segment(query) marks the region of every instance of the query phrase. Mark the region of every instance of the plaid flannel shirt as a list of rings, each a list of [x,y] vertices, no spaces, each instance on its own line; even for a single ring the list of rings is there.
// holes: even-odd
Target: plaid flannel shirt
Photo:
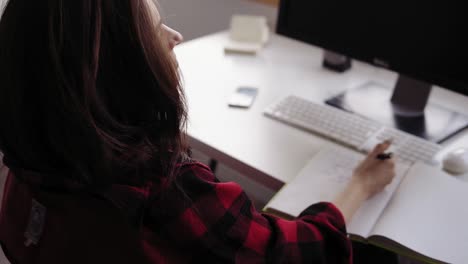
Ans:
[[[149,213],[145,220],[145,226],[150,230],[162,236],[178,248],[183,249],[188,260],[199,260],[206,263],[351,263],[351,245],[347,237],[344,220],[341,214],[335,206],[329,203],[321,203],[310,206],[295,221],[289,221],[267,214],[262,214],[255,209],[251,201],[239,185],[232,182],[220,183],[208,167],[198,162],[190,162],[182,165],[177,181],[181,188],[171,187],[167,196],[156,201],[151,205]]]
[[[162,191],[160,185],[149,183],[140,187],[114,184],[111,189],[103,195],[124,213],[138,228],[143,249],[150,263],[352,263],[351,244],[347,236],[343,217],[336,207],[329,203],[320,203],[309,206],[297,219],[290,221],[257,211],[248,197],[238,184],[231,182],[219,182],[208,167],[196,161],[190,161],[179,164],[179,172],[174,183]],[[29,184],[41,184],[41,176],[27,177],[27,173],[21,170],[13,170],[17,174],[23,174],[21,179],[28,179]],[[8,177],[14,177],[12,172]],[[77,187],[72,184],[70,188]]]

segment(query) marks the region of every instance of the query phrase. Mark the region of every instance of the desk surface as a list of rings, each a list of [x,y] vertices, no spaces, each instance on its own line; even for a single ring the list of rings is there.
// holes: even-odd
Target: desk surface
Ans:
[[[397,75],[392,72],[355,61],[351,70],[343,74],[331,72],[322,67],[322,50],[313,46],[273,34],[267,46],[256,55],[225,54],[223,47],[228,37],[227,32],[222,32],[190,41],[179,46],[175,50],[183,76],[183,82],[188,103],[189,115],[188,132],[192,146],[233,168],[256,181],[272,189],[278,189],[286,182],[292,179],[315,153],[325,145],[334,143],[313,134],[288,126],[264,116],[262,112],[268,105],[290,94],[295,94],[316,102],[320,102],[347,89],[352,88],[369,81],[377,81],[390,86],[394,85]],[[430,100],[447,106],[455,110],[468,114],[468,98],[436,86],[432,92]],[[228,107],[228,99],[237,87],[243,85],[258,87],[260,91],[251,109],[238,109]],[[446,151],[462,146],[468,147],[468,131],[466,130],[444,144]],[[468,180],[468,175],[458,177]]]

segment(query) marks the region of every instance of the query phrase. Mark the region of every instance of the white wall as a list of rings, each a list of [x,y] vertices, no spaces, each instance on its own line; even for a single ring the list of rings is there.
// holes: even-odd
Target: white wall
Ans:
[[[256,3],[251,0],[158,0],[161,6],[163,16],[166,20],[168,25],[181,32],[184,36],[185,40],[188,40],[208,34],[229,28],[230,17],[234,14],[240,14],[259,15],[266,16],[268,20],[270,28],[273,30],[276,24],[277,9],[263,4]],[[0,13],[3,11],[3,7],[7,0],[0,0]]]
[[[180,32],[184,35],[185,40],[189,40],[201,36],[229,28],[230,17],[234,14],[240,14],[259,15],[266,16],[268,20],[270,28],[273,30],[276,24],[277,9],[266,5],[253,2],[250,0],[158,0],[162,10],[162,15],[166,20],[167,24]]]
[[[0,17],[3,12],[4,6],[6,4],[7,0],[0,0]]]

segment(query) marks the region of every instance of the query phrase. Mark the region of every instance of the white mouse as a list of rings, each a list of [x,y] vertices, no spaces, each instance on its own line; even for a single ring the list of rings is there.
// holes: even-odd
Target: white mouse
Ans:
[[[451,173],[456,174],[463,174],[467,172],[468,172],[468,148],[459,148],[450,152],[444,157],[443,162],[443,166],[445,170]]]

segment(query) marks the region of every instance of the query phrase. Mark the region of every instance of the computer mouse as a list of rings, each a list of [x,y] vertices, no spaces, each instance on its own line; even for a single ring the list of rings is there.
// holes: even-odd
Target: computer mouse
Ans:
[[[443,159],[443,166],[445,170],[453,174],[463,174],[467,172],[468,172],[468,148],[458,148],[446,154],[446,155]]]

